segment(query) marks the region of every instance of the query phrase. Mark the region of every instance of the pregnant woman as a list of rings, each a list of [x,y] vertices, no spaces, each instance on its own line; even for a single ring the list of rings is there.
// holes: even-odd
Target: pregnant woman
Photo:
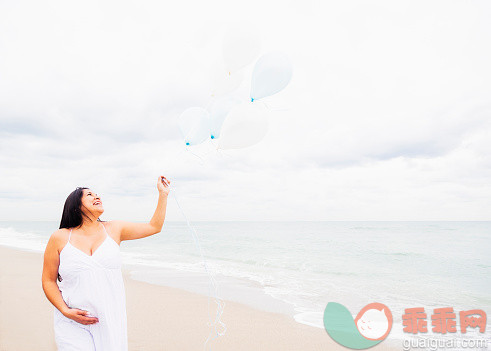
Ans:
[[[165,177],[159,176],[157,186],[159,194],[157,208],[149,223],[137,223],[122,221],[101,221],[99,218],[104,211],[100,197],[89,188],[78,187],[66,198],[59,230],[52,233],[45,250],[42,277],[42,286],[48,300],[53,304],[55,340],[59,351],[128,351],[126,308],[126,298],[121,269],[120,244],[122,240],[131,240],[143,238],[160,232],[164,222],[170,183]]]

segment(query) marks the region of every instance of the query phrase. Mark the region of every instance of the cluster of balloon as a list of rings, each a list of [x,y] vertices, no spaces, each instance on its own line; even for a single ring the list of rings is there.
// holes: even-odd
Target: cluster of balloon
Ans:
[[[212,67],[211,92],[213,100],[206,108],[192,107],[185,110],[179,117],[179,126],[187,146],[198,145],[209,139],[218,139],[217,149],[237,149],[251,146],[262,140],[268,131],[268,122],[267,115],[269,111],[265,104],[258,100],[277,93],[288,85],[292,76],[292,67],[288,58],[284,53],[275,51],[264,54],[256,62],[252,72],[250,95],[250,101],[246,102],[230,94],[239,87],[243,79],[243,68],[253,62],[259,54],[261,46],[257,38],[246,32],[240,30],[228,31],[223,42],[223,66],[217,63]]]

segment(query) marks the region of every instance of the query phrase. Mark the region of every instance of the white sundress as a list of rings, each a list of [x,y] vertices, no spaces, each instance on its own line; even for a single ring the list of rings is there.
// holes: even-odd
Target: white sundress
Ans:
[[[84,325],[66,317],[54,306],[54,322],[55,340],[59,351],[128,351],[127,332],[126,297],[121,268],[121,260],[120,247],[107,233],[105,227],[102,223],[106,236],[104,241],[91,256],[77,248],[70,243],[71,231],[67,243],[60,253],[59,273],[62,280],[58,284],[64,300],[68,307],[81,309],[98,318],[99,322],[94,324]]]

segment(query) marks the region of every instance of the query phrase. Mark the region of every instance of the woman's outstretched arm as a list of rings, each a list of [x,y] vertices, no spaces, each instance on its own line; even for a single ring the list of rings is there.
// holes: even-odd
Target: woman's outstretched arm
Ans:
[[[114,226],[113,232],[119,233],[120,241],[127,240],[133,240],[142,238],[153,235],[160,232],[162,229],[166,214],[167,200],[170,190],[169,186],[170,182],[164,176],[159,176],[157,184],[157,188],[159,193],[157,206],[152,218],[148,223],[141,223],[122,221],[111,221],[111,226]]]

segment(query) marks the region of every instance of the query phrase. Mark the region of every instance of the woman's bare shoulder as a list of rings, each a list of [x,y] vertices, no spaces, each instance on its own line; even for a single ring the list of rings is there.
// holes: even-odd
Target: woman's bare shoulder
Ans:
[[[69,229],[65,228],[62,228],[55,230],[51,235],[52,238],[57,239],[62,239],[68,236],[70,231]]]
[[[63,246],[65,245],[69,235],[69,229],[65,228],[55,230],[50,237],[49,242],[56,247],[57,251],[60,251]]]
[[[112,220],[110,221],[104,221],[102,222],[107,228],[115,230],[119,229],[121,225],[121,221],[117,220]]]
[[[115,242],[119,245],[121,241],[120,238],[121,226],[120,221],[116,220],[112,220],[110,221],[102,221],[102,222],[107,229],[109,235],[113,238]]]

